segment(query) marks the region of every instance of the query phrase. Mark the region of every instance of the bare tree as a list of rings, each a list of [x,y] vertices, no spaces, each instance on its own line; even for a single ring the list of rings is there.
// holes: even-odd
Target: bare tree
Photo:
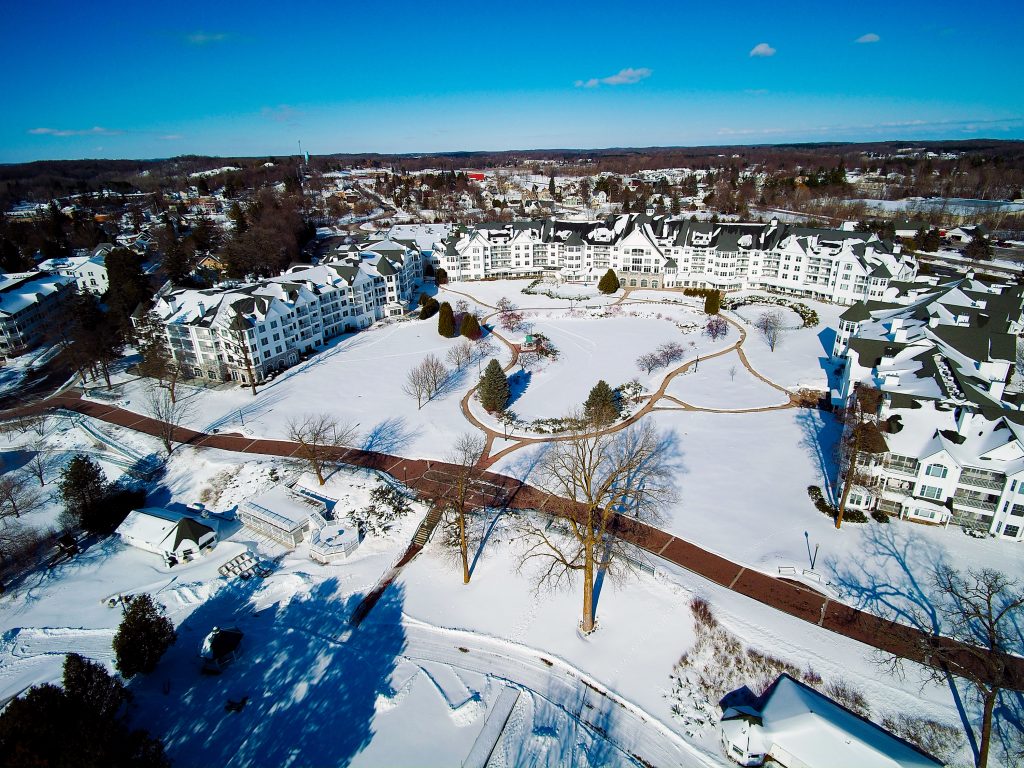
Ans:
[[[450,372],[436,356],[431,354],[426,356],[420,364],[423,370],[427,388],[427,399],[430,400],[439,393],[447,380]]]
[[[461,562],[464,584],[468,584],[471,578],[468,551],[468,524],[467,515],[470,511],[470,497],[474,489],[474,484],[480,477],[483,471],[477,466],[483,455],[485,444],[482,434],[464,433],[457,438],[447,458],[448,463],[452,465],[451,477],[443,494],[436,502],[442,509],[442,522],[445,526],[447,541],[451,542],[458,550]]]
[[[176,399],[176,385],[183,372],[182,365],[175,359],[170,348],[162,325],[154,314],[148,313],[136,330],[137,344],[142,357],[138,367],[142,375],[156,379],[168,388],[172,400]]]
[[[662,365],[660,357],[654,353],[646,353],[637,358],[636,363],[637,367],[648,374]]]
[[[417,400],[418,409],[422,408],[423,403],[430,401],[441,390],[448,378],[449,371],[436,355],[430,354],[408,372],[406,381],[403,387],[403,392]]]
[[[520,327],[523,322],[524,318],[517,305],[512,302],[506,297],[502,297],[498,302],[496,306],[499,317],[499,323],[504,330],[511,333],[516,331]]]
[[[976,767],[986,768],[992,743],[993,717],[1001,689],[1019,685],[1014,671],[1021,649],[1019,626],[1024,614],[1024,595],[1018,582],[993,569],[969,570],[966,576],[948,565],[940,565],[933,578],[933,593],[927,604],[916,605],[913,611],[918,627],[936,627],[934,633],[919,635],[919,649],[928,663],[923,668],[930,679],[941,685],[949,683],[949,674],[965,679],[976,691],[982,702],[981,730],[975,754]],[[902,677],[904,673],[902,657],[890,655],[882,663],[889,672]]]
[[[497,347],[493,340],[488,336],[479,338],[473,345],[473,355],[472,360],[475,360],[479,366],[482,360],[489,359],[495,355],[497,351]]]
[[[634,569],[631,560],[622,556],[636,551],[616,533],[631,521],[657,522],[661,512],[674,498],[672,479],[676,453],[673,435],[658,434],[649,421],[614,433],[590,434],[583,414],[572,414],[567,421],[579,425],[566,440],[549,443],[539,461],[535,485],[552,496],[543,510],[564,526],[564,535],[558,534],[533,518],[522,517],[521,531],[526,547],[521,560],[521,568],[536,562],[541,564],[536,574],[538,589],[559,587],[570,584],[578,573],[582,576],[583,588],[582,630],[588,633],[595,626],[594,593],[595,576],[601,570],[614,579]]]
[[[287,426],[288,439],[300,445],[295,455],[307,462],[317,478],[320,485],[325,484],[324,467],[332,458],[338,459],[339,449],[350,446],[355,442],[357,425],[339,422],[336,418],[328,414],[307,414],[298,419],[289,419]]]
[[[180,425],[190,414],[192,410],[190,401],[186,399],[176,399],[171,393],[170,389],[155,384],[150,386],[145,396],[145,411],[148,416],[158,422],[158,434],[168,455],[173,451],[173,444],[180,429]]]
[[[32,454],[26,466],[29,472],[38,480],[41,487],[45,486],[45,478],[51,467],[52,463],[52,454],[46,442],[42,440],[35,440],[29,447]]]
[[[732,365],[728,372],[730,376],[731,381],[734,381],[736,375],[738,370],[736,365]]]
[[[756,320],[755,325],[772,352],[777,346],[781,342],[785,332],[784,319],[781,313],[774,310],[763,312]]]
[[[887,447],[877,425],[877,416],[881,400],[881,392],[876,388],[857,385],[850,397],[843,415],[844,430],[837,447],[839,474],[838,481],[842,483],[842,492],[836,512],[835,525],[838,530],[841,526],[850,494],[854,486],[869,489],[878,482],[872,471],[874,456],[887,452]]]
[[[418,409],[421,409],[423,404],[427,399],[427,393],[428,387],[426,374],[421,363],[408,370],[406,381],[403,385],[403,392],[416,400]]]
[[[519,422],[519,417],[515,412],[509,409],[505,409],[496,416],[498,421],[503,427],[503,434],[506,439],[513,433],[516,426]]]
[[[448,350],[446,358],[448,362],[460,370],[470,361],[473,351],[473,345],[467,340],[461,340]]]
[[[236,356],[245,369],[246,375],[246,382],[250,385],[253,396],[257,395],[255,374],[248,337],[250,328],[241,311],[236,313],[229,326],[232,344],[228,345],[229,352]]]
[[[45,503],[45,497],[34,485],[30,476],[19,472],[9,472],[0,477],[0,518],[19,518],[40,508]]]

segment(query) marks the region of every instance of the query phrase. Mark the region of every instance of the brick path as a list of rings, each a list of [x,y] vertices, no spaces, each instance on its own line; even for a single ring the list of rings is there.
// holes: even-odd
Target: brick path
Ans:
[[[808,588],[749,569],[662,530],[621,517],[614,529],[617,535],[650,553],[731,590],[798,618],[884,651],[925,663],[920,641],[926,636],[919,631],[833,601]],[[425,498],[438,498],[446,489],[445,474],[456,467],[445,462],[413,459],[356,449],[338,448],[333,456],[338,462],[380,470],[403,482]],[[471,505],[542,511],[549,506],[567,514],[568,502],[508,476],[484,471],[483,478],[491,485],[489,492],[475,491],[470,500]],[[151,435],[159,435],[161,425],[156,420],[108,405],[81,399],[78,393],[68,392],[39,403],[8,412],[8,416],[44,412],[53,408],[72,410],[106,422]],[[297,444],[282,440],[256,439],[230,434],[207,434],[181,428],[175,436],[175,441],[190,445],[244,453],[292,457],[298,449]],[[1002,687],[1024,691],[1024,659],[1016,658],[1010,666]]]

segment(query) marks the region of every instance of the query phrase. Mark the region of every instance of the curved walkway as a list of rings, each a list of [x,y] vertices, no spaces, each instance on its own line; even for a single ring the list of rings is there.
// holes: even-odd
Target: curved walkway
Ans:
[[[788,401],[778,405],[736,409],[717,409],[685,403],[665,392],[674,378],[688,372],[701,358],[692,359],[665,374],[658,389],[645,397],[646,403],[627,419],[588,434],[597,436],[617,432],[635,423],[640,419],[655,411],[675,410],[727,414],[759,413],[793,408],[798,406],[792,393],[755,370],[741,348],[748,335],[744,327],[732,318],[719,315],[737,330],[738,338],[734,343],[703,357],[706,361],[736,351],[744,368],[756,378],[785,395]],[[558,435],[509,437],[481,421],[472,411],[471,405],[477,389],[476,385],[469,389],[459,403],[465,419],[484,434],[486,440],[479,466],[488,467],[513,452],[530,445],[574,439],[573,435]],[[519,358],[519,347],[494,330],[489,333],[511,350],[511,361],[502,368],[506,374],[515,367]],[[480,300],[467,292],[452,289],[445,286],[444,290],[470,300],[480,306],[497,310],[494,306]],[[515,440],[512,444],[495,453],[491,453],[496,439]],[[632,288],[627,290],[609,306],[626,303]],[[552,307],[520,307],[518,311],[527,312],[550,310]],[[627,301],[631,304],[660,304],[657,300],[638,299]],[[674,402],[682,407],[658,405],[662,398]],[[483,316],[484,324],[496,315],[496,311]]]
[[[834,601],[809,589],[742,566],[674,535],[626,517],[619,517],[614,527],[616,535],[655,556],[690,571],[721,586],[816,625],[887,652],[922,663],[930,663],[923,641],[930,637],[912,627],[893,622]],[[444,478],[454,477],[459,468],[446,462],[414,459],[356,449],[338,448],[329,457],[334,461],[385,472],[426,498],[440,498],[450,484]],[[547,493],[514,478],[485,471],[482,482],[469,501],[472,506],[544,511],[565,516],[580,516],[584,510],[580,505]],[[164,425],[160,421],[105,404],[83,400],[77,392],[67,392],[36,404],[9,412],[9,416],[42,413],[54,408],[62,408],[153,436],[159,436]],[[295,457],[301,446],[286,440],[256,439],[230,434],[208,434],[180,427],[174,436],[175,442],[207,448],[260,455]],[[1014,658],[1008,666],[1005,679],[997,682],[1003,687],[1018,690],[1024,689],[1024,659]],[[974,657],[965,649],[962,663],[975,667]]]

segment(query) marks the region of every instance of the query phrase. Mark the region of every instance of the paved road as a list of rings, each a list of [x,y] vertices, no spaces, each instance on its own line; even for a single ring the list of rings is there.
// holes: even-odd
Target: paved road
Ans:
[[[890,621],[831,600],[809,589],[742,566],[667,532],[621,517],[615,527],[616,534],[646,551],[720,585],[803,620],[884,651],[927,664],[922,644],[925,635],[916,629]],[[332,457],[339,462],[384,471],[426,498],[440,498],[448,486],[445,478],[456,471],[456,466],[444,462],[413,459],[369,451],[339,448]],[[513,478],[492,472],[482,473],[487,485],[480,484],[469,501],[471,505],[526,510],[558,509],[560,514],[581,514],[583,509],[570,509],[571,502],[549,494]],[[146,434],[159,435],[163,425],[157,420],[108,405],[82,399],[77,392],[68,392],[20,410],[16,413],[40,413],[52,408],[63,408]],[[250,438],[231,434],[208,434],[180,427],[174,436],[176,442],[243,453],[289,457],[296,455],[298,445],[288,441]],[[1001,686],[1024,691],[1024,659],[1014,659]]]

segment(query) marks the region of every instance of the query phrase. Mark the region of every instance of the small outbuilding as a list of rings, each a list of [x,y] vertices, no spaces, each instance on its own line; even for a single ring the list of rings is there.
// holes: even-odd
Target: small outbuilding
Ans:
[[[217,530],[206,519],[200,520],[187,513],[155,507],[150,507],[132,511],[117,529],[117,533],[124,543],[162,556],[170,564],[189,561],[216,545],[218,538]]]
[[[941,768],[942,762],[922,750],[787,674],[781,674],[760,698],[723,700],[724,711],[720,723],[722,745],[730,759],[742,766],[760,766],[770,761],[786,768]]]
[[[230,628],[224,628],[214,627],[204,640],[199,653],[203,663],[203,673],[218,674],[241,655],[241,642],[245,634],[236,627]]]

